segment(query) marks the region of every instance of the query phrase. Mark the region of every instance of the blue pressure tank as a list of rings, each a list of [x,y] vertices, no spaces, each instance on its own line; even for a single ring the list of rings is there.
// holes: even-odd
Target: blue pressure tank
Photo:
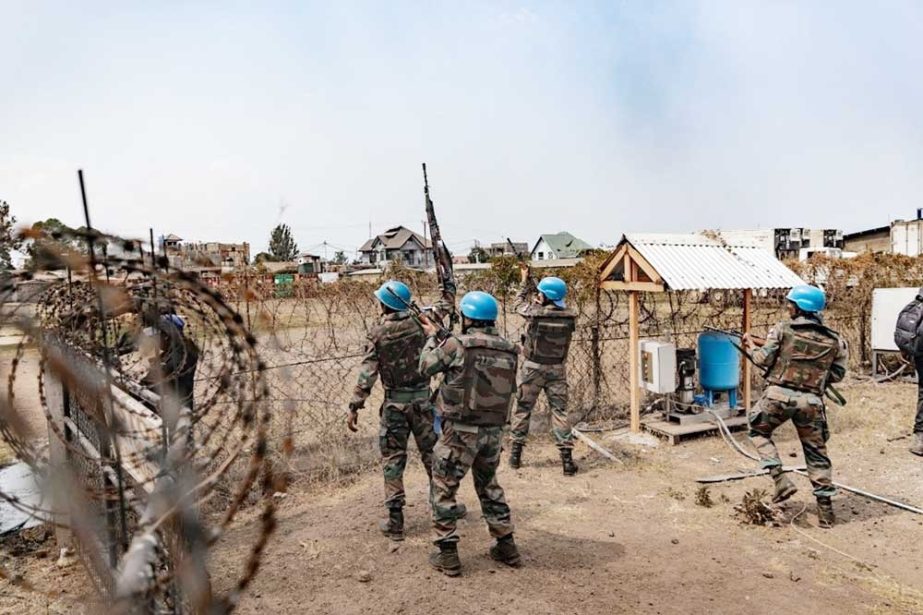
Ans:
[[[722,333],[708,331],[701,334],[698,339],[699,381],[701,388],[706,391],[735,391],[739,385],[740,375],[740,354],[733,344],[740,344],[739,338]]]

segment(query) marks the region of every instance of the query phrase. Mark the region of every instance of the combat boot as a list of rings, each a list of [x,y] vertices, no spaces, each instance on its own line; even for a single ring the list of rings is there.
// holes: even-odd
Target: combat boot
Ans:
[[[499,538],[491,548],[489,552],[492,559],[512,567],[519,567],[521,563],[521,557],[513,538],[513,533],[509,535]]]
[[[393,541],[400,541],[404,540],[404,520],[402,508],[390,508],[388,519],[384,519],[379,522],[379,528],[386,537]]]
[[[461,575],[461,565],[457,549],[457,543],[452,542],[448,543],[438,543],[439,551],[432,553],[429,557],[429,561],[432,567],[446,575],[451,577],[455,577]]]
[[[455,505],[456,519],[462,519],[466,517],[468,512],[465,503],[458,503]]]
[[[791,479],[783,471],[781,467],[775,466],[770,472],[775,484],[775,492],[772,499],[772,503],[780,503],[788,499],[797,492],[797,488]]]
[[[521,460],[524,444],[520,442],[513,442],[511,446],[511,451],[509,460],[509,464],[511,468],[515,469],[519,469],[521,466]]]
[[[832,528],[835,523],[835,515],[832,504],[831,498],[826,496],[817,496],[818,520],[820,528]]]
[[[562,463],[563,473],[566,476],[574,476],[578,471],[578,467],[572,457],[572,449],[560,449],[560,454]]]
[[[913,435],[914,438],[913,443],[909,450],[912,453],[916,455],[923,456],[923,432],[918,432]]]

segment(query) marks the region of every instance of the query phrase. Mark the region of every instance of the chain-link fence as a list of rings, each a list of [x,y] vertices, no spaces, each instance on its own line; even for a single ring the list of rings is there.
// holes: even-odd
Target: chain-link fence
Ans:
[[[47,476],[77,477],[67,485],[79,507],[70,506],[68,527],[75,532],[102,593],[117,602],[120,595],[133,607],[146,605],[155,594],[170,611],[173,580],[196,590],[200,603],[230,610],[255,573],[273,524],[274,492],[285,487],[284,476],[332,478],[377,460],[377,410],[383,394],[376,386],[361,422],[364,431],[356,437],[345,429],[345,411],[353,392],[370,330],[379,322],[382,310],[372,294],[382,279],[324,284],[308,279],[277,286],[270,277],[239,275],[209,289],[191,274],[133,260],[107,260],[104,268],[51,243],[47,268],[69,267],[80,274],[44,289],[35,310],[12,301],[30,280],[30,272],[9,280],[0,288],[2,321],[23,331],[0,404],[0,434],[16,455]],[[568,304],[577,312],[577,327],[567,362],[572,421],[619,421],[627,416],[630,395],[628,302],[626,293],[600,291],[595,278],[601,255],[593,255],[575,268],[555,271],[569,282]],[[851,347],[850,367],[857,369],[867,362],[872,290],[877,287],[919,285],[923,279],[923,259],[866,257],[849,261],[818,261],[796,267],[804,278],[827,287],[829,301],[825,322],[844,336]],[[673,342],[677,348],[693,348],[704,326],[740,329],[744,297],[741,291],[646,293],[640,298],[640,336]],[[208,590],[207,554],[243,505],[263,501],[262,528],[234,590],[219,599]],[[27,339],[35,340],[44,368],[58,379],[38,377],[37,392],[51,431],[50,445],[66,452],[58,465],[18,427],[25,413],[12,392]],[[489,269],[460,280],[459,294],[475,289],[491,291],[502,304],[498,326],[504,336],[519,342],[526,324],[517,313],[518,268],[514,259],[500,259]],[[181,391],[162,387],[175,342],[183,366],[195,355],[194,393],[186,398],[189,410],[177,415]],[[751,327],[759,334],[785,316],[784,291],[756,292],[750,304]],[[419,304],[432,304],[439,294],[432,276],[397,267],[388,275],[409,283]],[[176,425],[174,430],[139,426],[136,419],[142,415]],[[190,563],[196,578],[172,574],[176,557]],[[137,464],[154,463],[156,467],[137,481]],[[34,510],[46,518],[57,518],[60,509]],[[117,580],[142,580],[115,591]],[[164,391],[159,401],[149,399],[151,387]],[[182,332],[170,333],[179,315]],[[297,448],[296,463],[288,464],[291,449]],[[543,398],[536,415],[547,409]]]
[[[296,443],[302,452],[300,468],[311,474],[336,475],[377,459],[373,442],[377,432],[375,412],[381,401],[381,387],[377,385],[366,407],[370,416],[364,439],[347,434],[344,419],[365,349],[367,332],[379,321],[380,308],[372,293],[384,279],[361,281],[349,279],[325,285],[313,280],[300,280],[285,288],[284,297],[278,297],[270,278],[239,279],[221,289],[250,323],[262,346],[273,405],[295,403]],[[597,290],[595,264],[591,259],[584,267],[564,273],[570,283],[569,302],[579,315],[568,361],[569,409],[575,421],[618,420],[627,417],[629,401],[629,335],[627,294]],[[677,348],[693,348],[705,325],[739,331],[743,315],[743,291],[688,292],[643,294],[640,301],[640,336],[673,342]],[[486,290],[496,294],[502,306],[497,325],[506,338],[519,342],[526,322],[516,313],[516,276],[509,273],[509,264],[502,262],[493,270],[460,280],[459,297],[468,290]],[[826,314],[827,324],[842,333],[852,347],[851,366],[857,369],[865,357],[867,306],[856,306],[855,295],[834,291]],[[751,303],[751,327],[764,335],[769,327],[785,317],[784,291],[754,291]],[[389,274],[411,285],[418,304],[427,305],[437,299],[436,279],[423,273],[400,269]],[[548,404],[541,398],[536,414],[543,414]],[[759,375],[754,375],[754,385],[760,386]]]

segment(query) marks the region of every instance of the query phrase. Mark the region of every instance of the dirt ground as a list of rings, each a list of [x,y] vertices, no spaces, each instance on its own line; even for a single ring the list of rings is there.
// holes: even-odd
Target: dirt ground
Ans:
[[[526,467],[514,472],[504,462],[499,477],[513,511],[517,540],[524,557],[523,568],[510,570],[487,556],[490,541],[468,478],[460,494],[470,510],[469,518],[460,522],[463,576],[453,580],[431,570],[425,558],[432,549],[425,474],[416,460],[408,471],[407,540],[396,546],[380,536],[375,525],[383,510],[381,480],[377,472],[369,472],[342,486],[294,485],[279,510],[279,527],[268,548],[262,568],[240,605],[241,613],[460,613],[485,612],[508,613],[923,613],[923,517],[844,493],[834,499],[839,522],[833,530],[819,530],[808,480],[795,476],[800,492],[781,509],[778,527],[743,525],[733,510],[746,491],[771,486],[767,477],[715,484],[708,491],[713,507],[697,504],[697,477],[748,470],[754,465],[712,437],[673,447],[630,444],[622,433],[597,433],[592,436],[619,456],[623,463],[609,462],[579,443],[576,449],[582,472],[575,478],[562,477],[554,449],[542,434],[526,450]],[[921,506],[923,502],[923,460],[907,453],[909,431],[915,385],[859,383],[844,388],[851,405],[830,411],[835,480]],[[5,547],[7,568],[52,594],[37,594],[0,580],[0,612],[70,612],[85,585],[78,566],[58,568],[53,558],[13,554]],[[257,533],[256,510],[242,517],[213,554],[213,579],[218,590],[231,586]],[[801,452],[793,431],[785,428],[776,439],[787,464],[801,464]]]
[[[39,354],[34,348],[30,348],[25,351],[18,364],[13,389],[15,406],[18,411],[17,416],[24,418],[24,422],[20,424],[23,430],[23,436],[29,439],[43,440],[47,438],[47,427],[39,399],[37,381],[39,373]],[[8,391],[9,376],[16,353],[15,346],[0,347],[0,386]],[[0,438],[0,466],[13,461],[12,453],[4,441]]]
[[[709,491],[714,507],[697,505],[695,477],[745,470],[753,466],[715,437],[673,447],[628,445],[614,433],[597,439],[624,457],[624,465],[606,461],[580,445],[583,470],[577,478],[562,477],[552,448],[547,442],[527,448],[528,465],[516,472],[503,465],[500,476],[512,508],[525,565],[517,571],[492,562],[486,552],[490,542],[469,479],[462,488],[462,498],[473,512],[462,524],[463,577],[452,580],[430,570],[425,558],[432,548],[424,473],[416,463],[408,475],[408,538],[396,548],[378,534],[375,524],[380,513],[381,487],[378,475],[366,475],[348,487],[312,493],[293,492],[282,505],[280,528],[268,550],[265,566],[240,608],[245,613],[310,610],[321,613],[395,612],[410,613],[530,612],[535,613],[809,613],[923,613],[923,543],[919,540],[923,518],[846,493],[835,499],[840,523],[832,530],[817,529],[813,500],[806,479],[796,478],[801,492],[782,509],[780,527],[741,525],[733,510],[746,490],[770,486],[767,478],[716,484]],[[906,452],[908,439],[887,441],[906,433],[912,411],[913,386],[859,384],[848,387],[852,407],[831,419],[834,434],[831,446],[838,481],[921,505],[923,501],[923,462]],[[242,522],[216,557],[215,575],[218,586],[237,568],[256,524]],[[780,450],[790,464],[801,463],[801,453],[792,429],[780,432]]]

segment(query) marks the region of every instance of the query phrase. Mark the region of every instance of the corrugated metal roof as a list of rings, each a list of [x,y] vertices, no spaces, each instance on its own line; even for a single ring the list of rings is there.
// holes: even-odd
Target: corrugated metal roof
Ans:
[[[592,246],[568,232],[561,232],[553,234],[542,234],[541,237],[545,241],[549,248],[555,252],[557,258],[574,258],[587,251],[592,250]]]
[[[671,290],[744,289],[766,289],[787,288],[804,283],[798,276],[766,250],[753,245],[733,245],[699,234],[629,234],[624,237],[653,267]]]

